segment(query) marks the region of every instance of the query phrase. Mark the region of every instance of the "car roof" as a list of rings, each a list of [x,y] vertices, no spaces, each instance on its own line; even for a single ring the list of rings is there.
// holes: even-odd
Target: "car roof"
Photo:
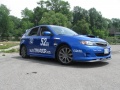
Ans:
[[[45,26],[49,26],[47,27],[52,26],[59,26],[57,25],[39,25],[34,27]]]

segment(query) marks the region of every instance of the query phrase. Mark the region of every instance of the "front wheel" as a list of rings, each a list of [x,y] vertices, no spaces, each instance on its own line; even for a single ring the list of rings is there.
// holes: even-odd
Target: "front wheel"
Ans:
[[[27,48],[24,46],[22,46],[20,52],[22,57],[24,58],[28,58],[29,56],[27,54]]]
[[[67,45],[63,45],[65,46],[61,46],[58,50],[57,53],[57,57],[58,61],[59,61],[63,64],[67,65],[72,63],[73,55],[72,56],[72,51]]]

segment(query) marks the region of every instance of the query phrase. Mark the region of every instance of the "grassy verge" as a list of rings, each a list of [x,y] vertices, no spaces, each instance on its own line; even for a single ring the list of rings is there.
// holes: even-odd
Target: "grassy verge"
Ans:
[[[13,49],[9,50],[6,50],[8,51],[2,50],[0,52],[5,53],[10,53],[19,52],[19,49]]]
[[[7,49],[14,46],[19,45],[19,42],[13,41],[10,41],[6,42],[0,42],[0,49]]]
[[[114,45],[120,45],[120,38],[118,37],[107,37],[105,40],[109,42],[109,44]]]

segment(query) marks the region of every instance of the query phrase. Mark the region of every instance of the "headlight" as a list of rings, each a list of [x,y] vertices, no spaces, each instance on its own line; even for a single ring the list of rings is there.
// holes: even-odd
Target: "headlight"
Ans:
[[[91,45],[96,45],[94,42],[90,41],[80,41],[80,43],[84,45],[88,45],[93,46]]]

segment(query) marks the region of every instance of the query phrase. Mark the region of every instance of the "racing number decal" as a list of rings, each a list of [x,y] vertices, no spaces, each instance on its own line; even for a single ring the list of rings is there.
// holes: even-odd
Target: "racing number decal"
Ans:
[[[47,42],[47,38],[41,38],[41,42],[40,45],[43,46],[49,46],[49,42]]]
[[[51,51],[49,51],[45,48],[32,48],[34,49],[30,49],[28,50],[32,53],[40,53],[47,54],[51,54]],[[41,38],[41,41],[40,46],[49,46],[49,42],[47,42],[47,38]],[[32,39],[32,41],[33,41],[33,40]]]
[[[47,40],[47,38],[41,38],[41,47],[43,45],[44,46],[46,44]]]

